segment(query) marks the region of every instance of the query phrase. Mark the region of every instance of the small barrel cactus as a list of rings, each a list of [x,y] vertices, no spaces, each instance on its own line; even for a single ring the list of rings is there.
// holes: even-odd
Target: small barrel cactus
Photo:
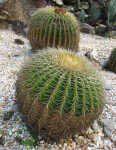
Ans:
[[[30,24],[28,32],[28,37],[30,41],[30,43],[32,47],[32,51],[36,51],[37,49],[41,49],[40,50],[46,47],[59,47],[68,48],[74,51],[77,51],[78,49],[79,37],[79,25],[74,15],[68,12],[63,8],[55,7],[46,7],[38,10],[33,16],[30,22]]]
[[[29,125],[35,130],[40,133],[46,138],[58,140],[59,137],[63,137],[64,135],[76,133],[76,132],[89,126],[98,116],[101,112],[103,108],[105,100],[105,94],[103,84],[100,78],[98,73],[91,63],[85,58],[70,51],[61,49],[62,48],[54,49],[50,48],[47,50],[45,49],[38,54],[30,61],[23,67],[18,76],[18,79],[16,83],[16,95],[20,110],[23,116]]]
[[[112,52],[109,58],[109,63],[108,66],[109,64],[109,69],[114,72],[116,73],[116,47]]]

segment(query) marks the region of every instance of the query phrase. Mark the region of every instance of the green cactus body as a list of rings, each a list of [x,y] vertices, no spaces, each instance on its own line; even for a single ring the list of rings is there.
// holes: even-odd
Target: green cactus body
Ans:
[[[94,2],[91,6],[90,11],[92,18],[95,20],[99,19],[101,14],[101,10],[100,6],[98,2]]]
[[[16,85],[16,94],[19,105],[20,110],[27,121],[33,129],[42,134],[46,136],[45,137],[53,140],[63,136],[63,135],[76,133],[78,131],[87,127],[96,119],[103,109],[105,98],[104,90],[102,82],[97,71],[87,59],[70,51],[64,50],[60,48],[52,50],[53,49],[46,50],[46,49],[42,51],[34,57],[31,61],[26,64],[18,75],[18,79]]]
[[[116,47],[112,52],[109,58],[109,69],[112,71],[116,73]]]
[[[115,20],[113,21],[115,21],[116,13],[116,0],[110,0],[108,4],[109,5],[107,9],[108,16],[108,20],[111,21]]]
[[[59,47],[68,48],[74,51],[77,51],[78,49],[79,37],[79,26],[77,21],[75,17],[71,13],[67,12],[66,11],[64,8],[52,7],[46,7],[38,10],[33,16],[31,20],[28,32],[28,36],[32,47],[32,51],[36,51],[38,49],[42,49],[46,47]]]

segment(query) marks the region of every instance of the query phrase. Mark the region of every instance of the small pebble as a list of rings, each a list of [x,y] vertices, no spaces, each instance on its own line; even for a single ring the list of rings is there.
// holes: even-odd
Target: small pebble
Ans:
[[[20,39],[15,39],[15,44],[17,44],[24,45],[24,41],[23,41]]]

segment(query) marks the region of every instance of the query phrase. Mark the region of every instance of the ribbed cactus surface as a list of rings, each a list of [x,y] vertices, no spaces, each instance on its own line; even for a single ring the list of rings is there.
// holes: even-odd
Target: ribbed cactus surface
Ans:
[[[112,52],[109,58],[109,69],[112,71],[116,73],[116,47]]]
[[[28,37],[30,41],[30,43],[32,47],[32,51],[36,51],[38,49],[42,49],[46,47],[59,47],[68,48],[74,51],[77,51],[78,49],[79,37],[79,26],[77,21],[75,17],[71,13],[67,12],[64,8],[54,7],[46,7],[38,10],[33,16],[30,22],[30,24],[28,32]]]
[[[38,54],[29,62],[25,65],[18,75],[18,79],[16,85],[16,94],[19,105],[20,110],[27,121],[32,128],[41,133],[47,138],[54,139],[61,137],[67,133],[71,134],[75,133],[80,130],[85,128],[93,122],[98,116],[101,112],[104,104],[105,97],[103,85],[98,73],[94,68],[91,63],[81,56],[78,55],[71,52],[60,48],[52,50],[52,49],[42,51]]]

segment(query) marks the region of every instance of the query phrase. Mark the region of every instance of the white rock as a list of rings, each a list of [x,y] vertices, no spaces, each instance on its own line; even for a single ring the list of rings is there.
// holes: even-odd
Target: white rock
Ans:
[[[10,137],[12,135],[12,131],[10,129],[9,133]]]
[[[18,135],[16,131],[14,135],[15,135],[15,137]]]
[[[89,139],[94,140],[95,136],[96,135],[92,133],[87,135]]]
[[[63,5],[63,4],[62,0],[52,0],[55,2],[59,5]]]
[[[12,132],[15,132],[17,130],[14,128],[12,128]]]
[[[96,123],[96,125],[93,125],[92,127],[95,133],[98,133],[99,131],[99,127]]]
[[[65,148],[67,145],[67,143],[64,143]]]
[[[45,143],[45,141],[43,140],[41,140],[40,143],[41,144]]]

